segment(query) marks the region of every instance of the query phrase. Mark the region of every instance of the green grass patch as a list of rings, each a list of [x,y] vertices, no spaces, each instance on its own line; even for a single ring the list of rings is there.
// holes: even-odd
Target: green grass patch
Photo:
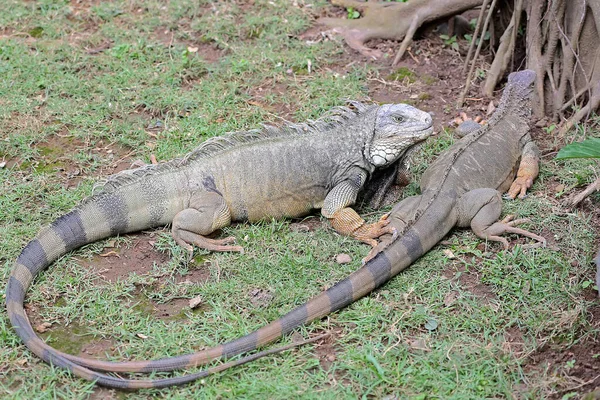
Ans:
[[[12,264],[23,247],[42,227],[80,203],[103,177],[140,159],[148,162],[151,153],[161,160],[181,156],[211,136],[280,121],[279,116],[298,121],[316,117],[346,99],[365,99],[370,67],[357,62],[341,76],[333,67],[348,64],[340,59],[340,45],[331,41],[309,42],[298,37],[310,24],[323,2],[255,1],[152,1],[70,2],[62,0],[7,1],[0,4],[0,74],[0,160],[8,163],[0,172],[0,274],[3,292]],[[570,189],[589,183],[597,173],[597,165],[587,160],[544,161],[541,175],[527,200],[507,202],[505,212],[532,218],[527,228],[551,237],[552,248],[529,250],[514,248],[505,253],[495,244],[482,243],[468,230],[459,230],[381,289],[341,311],[296,331],[304,337],[331,330],[331,347],[312,345],[254,362],[179,388],[117,393],[113,398],[333,398],[469,398],[542,397],[555,388],[553,381],[527,366],[529,354],[545,343],[570,343],[584,335],[599,335],[587,317],[594,304],[589,299],[594,272],[590,262],[596,237],[586,213],[561,209],[560,197],[542,190],[553,178]],[[255,224],[239,224],[224,229],[223,236],[235,236],[246,251],[243,255],[199,252],[191,263],[166,230],[102,241],[65,256],[39,276],[27,298],[35,323],[52,323],[45,337],[60,349],[78,354],[94,345],[100,346],[92,356],[116,360],[164,357],[193,351],[237,338],[279,317],[357,269],[368,248],[338,235],[323,221],[307,232],[297,228],[296,221],[271,221]],[[0,319],[0,398],[84,398],[105,395],[97,387],[37,360],[16,338],[4,312]],[[418,194],[418,178],[432,159],[455,140],[449,132],[443,132],[415,155],[411,182],[403,196]],[[107,280],[105,271],[85,265],[112,261],[132,266],[150,258],[147,270]],[[388,79],[431,82],[431,77],[399,69]],[[352,263],[339,265],[334,259],[339,252],[351,255]],[[198,297],[202,300],[198,310],[188,309],[187,300]],[[508,332],[518,335],[518,348],[511,347]],[[150,250],[138,254],[142,235]],[[456,257],[451,259],[442,250],[451,250]],[[293,342],[289,336],[276,345]]]

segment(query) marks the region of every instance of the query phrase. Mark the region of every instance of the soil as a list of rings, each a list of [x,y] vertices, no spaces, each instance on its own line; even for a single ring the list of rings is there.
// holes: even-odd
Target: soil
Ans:
[[[467,271],[463,264],[459,265],[450,265],[443,273],[445,277],[451,280],[457,280],[462,288],[469,292],[483,304],[490,304],[490,302],[496,298],[496,296],[491,287],[481,282],[479,277],[475,271]]]
[[[113,282],[127,278],[130,274],[145,275],[150,274],[155,264],[162,264],[168,260],[168,256],[155,250],[154,246],[157,236],[153,233],[141,233],[143,234],[129,236],[135,240],[131,246],[115,248],[111,247],[106,247],[102,253],[90,259],[81,262],[82,268],[91,268],[100,276],[105,280]]]

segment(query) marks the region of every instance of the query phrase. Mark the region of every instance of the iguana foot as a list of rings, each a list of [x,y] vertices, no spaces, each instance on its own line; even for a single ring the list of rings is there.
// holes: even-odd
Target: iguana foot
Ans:
[[[210,239],[196,233],[180,230],[177,233],[172,235],[177,243],[191,254],[193,251],[193,245],[206,250],[212,251],[227,252],[225,251],[243,253],[243,246],[232,246],[230,244],[235,242],[235,237],[229,237],[222,239]]]
[[[389,214],[384,214],[380,220],[374,223],[370,224],[364,224],[353,232],[352,236],[361,241],[370,245],[374,248],[378,246],[378,242],[376,239],[383,235],[390,234],[393,236],[397,235],[397,232],[395,228],[391,226],[387,226],[390,225]]]
[[[517,176],[506,195],[512,199],[516,198],[518,196],[521,200],[527,196],[527,191],[532,185],[539,172],[538,159],[534,156],[524,156],[521,161]]]
[[[397,234],[395,228],[389,225],[391,221],[388,214],[383,215],[380,220],[372,224],[368,224],[351,208],[347,207],[335,212],[330,219],[332,227],[339,233],[349,236],[375,247],[379,244],[376,239],[383,235],[390,234]]]
[[[469,117],[465,112],[461,112],[459,117],[455,118],[451,123],[456,126],[455,131],[459,137],[463,137],[477,130],[483,125],[487,123],[487,121],[483,120],[481,116],[477,116],[473,119]]]
[[[508,240],[500,235],[508,233],[512,233],[528,237],[538,241],[537,247],[539,246],[546,247],[546,239],[543,237],[523,229],[514,227],[516,226],[531,221],[527,218],[513,220],[514,216],[513,215],[509,215],[503,219],[493,224],[484,231],[486,235],[485,239],[502,243],[505,250],[509,250],[509,244]]]

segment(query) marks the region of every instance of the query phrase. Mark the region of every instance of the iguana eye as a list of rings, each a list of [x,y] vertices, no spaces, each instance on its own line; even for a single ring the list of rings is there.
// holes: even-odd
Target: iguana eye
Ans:
[[[396,116],[398,115],[392,117],[393,121],[397,123],[401,123],[405,121],[404,117],[400,116]]]

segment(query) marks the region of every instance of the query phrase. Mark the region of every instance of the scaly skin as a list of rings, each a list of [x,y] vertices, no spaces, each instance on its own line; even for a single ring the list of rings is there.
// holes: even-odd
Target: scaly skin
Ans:
[[[17,330],[29,348],[49,362],[69,370],[76,375],[110,387],[133,389],[138,388],[161,387],[186,383],[223,369],[210,369],[176,378],[137,380],[117,378],[97,371],[128,372],[164,371],[201,365],[218,358],[242,354],[272,342],[299,326],[320,318],[357,300],[383,284],[407,267],[434,246],[454,227],[471,227],[478,236],[487,240],[496,240],[508,245],[505,239],[499,236],[505,233],[520,233],[544,243],[544,239],[534,234],[514,227],[520,221],[498,220],[501,212],[501,193],[511,187],[511,193],[520,193],[526,189],[529,181],[535,179],[535,170],[529,167],[522,168],[522,179],[512,183],[520,158],[527,159],[529,163],[537,159],[537,150],[528,133],[532,86],[535,76],[532,70],[511,74],[499,107],[487,125],[470,133],[439,156],[423,175],[421,182],[422,194],[404,200],[394,207],[388,218],[392,226],[401,234],[396,237],[389,235],[378,246],[379,252],[361,268],[342,281],[275,321],[237,340],[193,354],[153,361],[140,361],[117,363],[82,359],[59,352],[46,346],[31,330],[21,329]],[[6,295],[12,322],[14,326],[27,325],[26,317],[19,308],[25,293],[20,287],[24,278],[19,273],[36,275],[37,271],[30,271],[41,253],[36,244],[30,244],[31,251],[24,250],[19,262],[31,267],[26,270],[17,267]],[[243,358],[240,363],[251,361],[265,353]]]
[[[529,136],[530,95],[534,75],[530,70],[511,75],[500,105],[488,124],[466,136],[441,155],[425,172],[421,182],[422,194],[404,200],[394,207],[388,218],[400,234],[397,238],[390,235],[378,246],[380,251],[361,268],[334,286],[270,324],[237,340],[199,353],[151,362],[112,363],[89,360],[74,366],[73,372],[84,377],[89,373],[102,385],[127,388],[160,387],[189,382],[213,371],[207,370],[182,377],[157,380],[122,380],[85,369],[82,365],[98,370],[148,372],[153,369],[148,365],[164,370],[184,366],[199,365],[211,361],[212,357],[229,356],[250,351],[273,341],[297,327],[323,317],[357,300],[383,284],[407,267],[434,246],[454,227],[471,227],[477,235],[488,240],[506,241],[499,236],[504,233],[520,233],[543,242],[543,238],[513,226],[521,220],[512,221],[508,218],[498,222],[501,210],[501,192],[511,186],[519,193],[524,185],[519,182],[510,184],[523,153],[523,158],[535,158],[537,151]],[[73,356],[62,356],[60,362],[81,361]]]
[[[36,336],[23,307],[26,292],[38,273],[64,254],[89,243],[108,237],[172,223],[172,233],[177,243],[190,251],[193,245],[216,251],[242,251],[240,246],[231,246],[231,238],[217,240],[206,238],[210,233],[235,221],[304,216],[317,207],[337,231],[374,245],[378,236],[393,232],[387,219],[369,225],[351,208],[360,190],[376,170],[401,161],[406,151],[433,133],[431,117],[426,113],[405,104],[374,106],[353,103],[355,110],[340,107],[318,121],[278,128],[266,127],[261,131],[243,132],[209,140],[182,159],[125,172],[109,179],[100,192],[93,195],[73,211],[61,217],[40,232],[23,250],[14,265],[6,291],[6,301],[9,318],[18,335],[30,350],[49,363],[68,369],[77,375],[111,387],[153,387],[157,382],[132,383],[91,371],[86,367],[109,371],[165,371],[199,365],[223,356],[232,356],[255,348],[278,337],[284,329],[285,319],[235,342],[197,353],[163,360],[119,363],[109,363],[74,357],[53,349]],[[158,381],[160,386],[184,382],[189,377]],[[203,372],[195,377],[205,376]]]

